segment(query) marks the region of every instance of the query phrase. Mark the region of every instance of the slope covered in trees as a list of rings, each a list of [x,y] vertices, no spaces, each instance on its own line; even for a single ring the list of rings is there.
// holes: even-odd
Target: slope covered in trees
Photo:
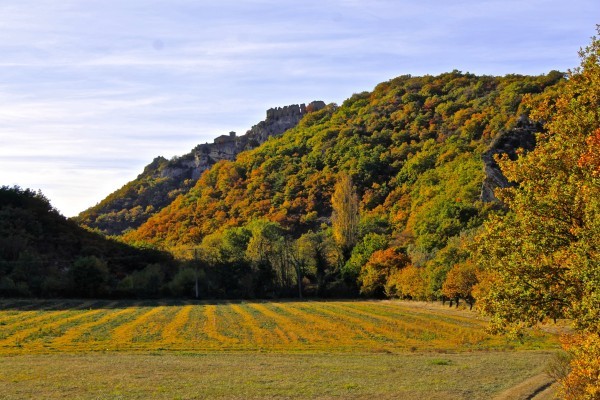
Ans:
[[[168,272],[172,259],[168,254],[152,250],[135,248],[86,230],[59,214],[41,193],[3,186],[0,190],[0,296],[102,296],[119,295],[118,284],[127,276],[154,264],[154,269],[160,269],[162,273]],[[126,290],[121,290],[121,295],[125,294]]]
[[[176,166],[178,160],[168,160],[163,157],[156,157],[137,178],[112,193],[95,206],[87,209],[73,219],[80,224],[96,229],[103,233],[111,235],[120,234],[129,229],[136,228],[149,218],[153,214],[167,205],[176,198],[179,194],[187,192],[193,185],[191,171],[175,177],[169,177],[166,172],[169,167]]]
[[[356,94],[339,106],[331,104],[324,109],[306,116],[297,127],[251,151],[241,153],[235,162],[220,162],[204,174],[188,193],[179,197],[136,230],[125,235],[126,241],[184,252],[201,245],[210,257],[199,256],[205,263],[246,264],[250,271],[262,271],[278,279],[277,285],[294,286],[298,268],[305,268],[308,285],[317,284],[319,293],[342,285],[345,293],[386,294],[415,298],[441,298],[444,278],[453,265],[467,258],[462,244],[473,228],[480,226],[492,206],[480,200],[484,172],[482,155],[499,134],[511,131],[517,136],[540,128],[528,121],[529,107],[522,101],[525,95],[538,96],[563,84],[563,74],[556,71],[537,77],[513,75],[503,77],[479,76],[455,71],[437,76],[402,76],[379,85],[373,91]],[[349,178],[358,199],[359,221],[351,248],[339,241],[331,227],[333,188],[346,174]],[[252,247],[264,232],[256,227],[272,226],[269,252],[260,248],[261,257],[253,257]],[[282,256],[282,249],[292,248],[283,242],[296,241],[298,257]],[[415,273],[410,277],[419,285],[405,285],[406,273],[400,274],[409,264]],[[396,254],[397,263],[385,266],[381,251]]]
[[[295,126],[306,114],[323,108],[326,104],[321,101],[313,101],[306,106],[302,104],[269,109],[266,114],[266,119],[255,125],[242,136],[237,136],[234,131],[227,135],[223,135],[215,139],[214,143],[200,144],[187,154],[168,160],[161,156],[155,158],[138,177],[112,193],[96,205],[80,213],[75,219],[78,223],[111,235],[121,234],[128,230],[137,228],[151,216],[172,202],[178,195],[187,193],[203,172],[220,160],[234,160],[239,152],[257,147],[269,137],[278,135]]]
[[[480,154],[499,132],[515,127],[520,116],[529,112],[520,104],[524,94],[541,92],[561,79],[563,74],[555,72],[538,77],[512,75],[504,77],[481,77],[455,72],[436,76],[415,77],[403,76],[381,84],[371,93],[366,92],[355,95],[339,107],[333,104],[321,111],[308,116],[297,127],[279,138],[272,139],[256,150],[240,154],[237,161],[219,163],[204,175],[188,194],[177,199],[127,238],[168,246],[199,242],[206,235],[224,227],[239,226],[255,218],[266,217],[296,231],[314,228],[331,216],[331,197],[337,174],[342,171],[348,173],[356,184],[363,219],[395,231],[397,236],[411,236],[420,249],[427,251],[442,246],[448,236],[454,236],[477,211],[483,172]],[[434,214],[448,216],[438,223],[428,218]]]

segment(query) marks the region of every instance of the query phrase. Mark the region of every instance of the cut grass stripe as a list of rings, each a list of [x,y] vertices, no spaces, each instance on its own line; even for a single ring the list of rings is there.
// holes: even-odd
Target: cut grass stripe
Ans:
[[[439,321],[443,321],[455,323],[461,323],[468,327],[483,327],[487,326],[487,321],[475,312],[469,312],[462,310],[458,310],[447,307],[432,306],[426,307],[409,307],[397,301],[383,301],[375,306],[374,310],[386,310],[395,315],[399,313],[405,316],[413,316],[418,318]],[[358,306],[368,310],[369,303],[353,303]]]
[[[436,318],[434,313],[428,315],[421,313],[417,313],[409,319],[413,325],[419,327],[423,332],[421,337],[430,339],[434,338],[446,340],[454,344],[476,344],[482,341],[491,339],[491,336],[485,334],[483,325],[473,324],[465,324],[461,319],[449,317],[445,318]],[[392,316],[381,315],[376,307],[371,313],[369,309],[357,304],[351,303],[346,303],[342,306],[353,310],[362,315],[367,315],[377,319],[381,319],[393,323],[395,318]],[[403,313],[402,319],[407,320]]]
[[[356,316],[370,322],[375,325],[396,327],[406,329],[408,326],[413,332],[420,333],[433,327],[433,330],[441,332],[458,328],[455,324],[445,323],[435,324],[431,324],[430,321],[424,321],[417,318],[405,318],[407,317],[398,318],[382,315],[376,312],[367,312],[355,307],[353,303],[330,303],[331,308],[345,314]]]
[[[132,321],[119,326],[112,331],[111,337],[115,344],[123,344],[128,343],[133,341],[136,328],[146,323],[146,321],[156,314],[161,313],[165,307],[163,305],[158,307],[154,307],[149,310]]]
[[[114,310],[106,309],[99,319],[75,326],[66,331],[63,335],[55,339],[53,343],[56,348],[61,348],[65,346],[72,345],[89,330],[95,327],[107,324],[112,320],[118,317],[136,311],[132,308],[126,308],[124,309],[116,309]]]
[[[529,349],[550,348],[555,344],[545,336],[537,336],[524,344],[508,343],[503,339],[489,336],[484,331],[481,321],[472,313],[416,304],[411,314],[411,304],[365,301],[199,302],[121,301],[33,301],[29,303],[18,301],[14,307],[28,307],[33,304],[32,311],[0,310],[0,354],[103,351],[171,351],[210,352],[214,351],[331,352],[386,352],[402,350],[444,350],[459,351],[515,348]]]
[[[80,346],[102,346],[103,349],[110,344],[115,344],[112,340],[112,331],[116,328],[135,320],[140,315],[147,311],[147,308],[132,305],[132,306],[125,308],[129,312],[119,312],[113,315],[102,324],[94,325],[88,327],[81,332],[82,333],[73,339]]]
[[[167,343],[174,343],[182,341],[182,338],[181,334],[184,328],[188,323],[192,309],[195,307],[191,305],[187,305],[180,307],[174,318],[170,322],[166,324],[161,334],[162,340]]]
[[[279,338],[283,344],[297,343],[301,340],[297,332],[302,330],[290,320],[290,319],[270,309],[261,303],[250,303],[249,306],[253,308],[273,321],[275,325],[273,331]]]
[[[182,328],[182,332],[180,334],[183,340],[191,346],[198,347],[207,347],[211,339],[210,339],[205,331],[205,327],[207,323],[207,319],[205,309],[206,306],[201,304],[195,304],[191,310],[187,324]]]
[[[208,337],[214,340],[220,344],[235,344],[239,343],[239,341],[228,336],[223,335],[219,332],[225,327],[219,325],[223,325],[223,321],[217,316],[217,305],[208,305],[204,307],[205,315],[205,320],[204,331]]]
[[[61,318],[57,320],[53,320],[47,323],[25,329],[20,330],[14,334],[0,341],[0,347],[15,345],[20,346],[24,342],[42,338],[46,336],[57,336],[55,330],[66,324],[91,316],[104,312],[101,310],[90,310],[92,311],[87,311],[71,316],[65,318]]]
[[[342,308],[337,307],[337,303],[330,302],[326,303],[316,303],[310,307],[314,312],[319,313],[325,317],[335,320],[345,321],[345,324],[355,327],[364,331],[375,344],[390,343],[394,342],[398,345],[412,345],[411,340],[415,336],[413,332],[416,328],[412,325],[398,320],[396,325],[391,326],[387,324],[376,323],[376,320],[360,315],[353,314]]]
[[[265,329],[259,325],[259,321],[247,310],[243,308],[237,304],[231,304],[230,306],[233,311],[240,315],[242,319],[243,323],[242,328],[246,329],[249,334],[247,337],[247,344],[253,346],[262,347],[266,342],[274,344],[272,339],[269,334],[267,329]]]
[[[401,332],[401,338],[405,338],[408,344],[420,346],[426,345],[430,345],[435,342],[437,347],[444,348],[454,348],[460,345],[466,344],[475,345],[489,338],[490,337],[481,330],[465,329],[459,325],[449,323],[418,319],[408,323],[401,320],[382,316],[364,311],[354,309],[351,303],[327,303],[330,309],[346,315],[354,320],[354,315],[373,326],[379,327],[382,332],[388,331],[391,336],[396,336],[397,331]]]
[[[324,345],[330,343],[335,343],[339,345],[345,344],[344,341],[351,340],[357,340],[361,341],[367,338],[361,330],[350,327],[345,323],[318,315],[303,307],[304,303],[285,303],[273,303],[270,305],[278,308],[277,312],[291,315],[296,325],[302,332],[303,337],[309,342],[316,345]]]
[[[76,310],[88,307],[93,302],[86,302],[82,303],[79,303],[79,306],[73,309],[67,310],[62,309],[54,311],[44,311],[33,315],[29,313],[21,314],[21,318],[18,318],[16,321],[9,325],[4,327],[0,333],[0,343],[14,334],[20,332],[33,328],[37,329],[48,321],[62,318],[63,316],[67,316],[77,312]],[[54,308],[62,308],[61,305],[66,303],[56,303]]]

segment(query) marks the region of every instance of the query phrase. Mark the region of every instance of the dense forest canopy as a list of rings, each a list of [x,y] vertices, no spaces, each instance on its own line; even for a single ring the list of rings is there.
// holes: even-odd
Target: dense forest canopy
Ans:
[[[152,214],[166,206],[180,194],[186,192],[194,184],[190,176],[185,176],[180,179],[173,179],[168,176],[167,170],[172,164],[176,164],[179,160],[169,160],[159,156],[152,161],[137,178],[112,193],[96,205],[82,212],[75,219],[78,224],[91,227],[105,234],[113,235],[121,233],[129,229],[137,227],[147,220]]]
[[[486,178],[482,156],[500,135],[511,131],[516,136],[531,135],[542,127],[529,121],[530,106],[522,101],[556,91],[564,82],[564,74],[556,71],[538,77],[515,75],[502,77],[480,76],[455,71],[437,76],[402,76],[377,86],[374,91],[356,94],[341,105],[330,104],[325,109],[305,116],[297,127],[251,151],[241,153],[235,161],[219,163],[205,173],[187,194],[180,196],[135,231],[127,233],[124,238],[129,243],[168,249],[183,256],[197,247],[197,259],[207,265],[229,265],[236,276],[233,293],[282,295],[291,291],[303,281],[322,295],[390,295],[413,298],[443,298],[442,285],[449,270],[467,256],[462,244],[482,222],[495,205],[481,201],[482,183]],[[356,231],[351,241],[343,244],[335,236],[335,187],[346,177],[352,184],[353,196],[357,196]],[[256,231],[256,226],[272,226],[265,240],[269,247],[259,259],[253,258],[252,244],[264,234]],[[280,242],[294,243],[298,255],[282,254],[282,250],[291,247]],[[377,262],[380,252],[393,256],[393,262]],[[413,284],[406,284],[407,272],[401,272],[408,266]]]
[[[332,104],[323,110],[305,117],[298,126],[281,137],[272,139],[256,150],[240,154],[235,162],[222,162],[206,173],[188,194],[179,198],[136,231],[126,236],[130,241],[143,241],[166,247],[197,243],[206,235],[228,227],[240,226],[256,218],[268,218],[295,232],[317,228],[331,216],[331,197],[337,174],[342,171],[348,173],[357,187],[363,219],[384,224],[398,235],[413,236],[418,248],[427,251],[443,246],[446,237],[457,235],[471,214],[476,214],[482,176],[481,154],[495,136],[516,126],[520,118],[529,112],[520,102],[525,94],[540,93],[562,79],[563,73],[554,72],[538,77],[511,75],[504,77],[480,77],[455,71],[444,75],[417,77],[403,76],[378,85],[373,92],[356,94],[339,106]],[[429,217],[439,213],[457,215],[461,221],[434,222]]]

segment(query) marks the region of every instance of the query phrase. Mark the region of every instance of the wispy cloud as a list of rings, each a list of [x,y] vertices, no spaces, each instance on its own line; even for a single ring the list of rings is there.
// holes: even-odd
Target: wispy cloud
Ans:
[[[189,151],[193,146],[230,130],[242,132],[263,118],[266,108],[316,99],[339,103],[354,92],[371,89],[375,84],[401,74],[432,74],[455,69],[487,74],[540,73],[577,65],[576,50],[592,36],[600,6],[596,0],[574,0],[567,6],[556,0],[460,1],[425,0],[421,2],[388,0],[279,1],[269,0],[202,2],[188,0],[10,0],[0,3],[0,136],[0,184],[13,184],[42,189],[62,212],[70,216],[93,204],[135,176],[157,155],[171,156]]]

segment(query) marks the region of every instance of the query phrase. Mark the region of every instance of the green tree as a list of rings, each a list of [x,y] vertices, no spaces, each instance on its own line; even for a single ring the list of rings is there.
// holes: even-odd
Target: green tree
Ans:
[[[128,292],[135,295],[146,297],[155,297],[160,295],[165,276],[163,268],[160,264],[150,264],[143,269],[135,272],[123,279],[119,284],[119,289],[127,293]]]
[[[359,275],[362,267],[364,266],[375,251],[382,250],[388,246],[389,238],[385,235],[373,233],[368,233],[352,250],[350,258],[345,264],[342,270],[342,274],[346,280],[355,282]]]
[[[329,230],[321,230],[317,232],[309,232],[301,236],[297,241],[298,251],[298,256],[307,267],[306,270],[315,278],[317,285],[317,296],[323,296],[328,282],[333,278],[335,266],[338,262],[338,256],[333,239]]]
[[[303,282],[307,269],[307,260],[303,253],[300,241],[298,240],[294,240],[290,236],[286,236],[282,242],[285,253],[293,267],[296,279],[296,284],[298,291],[298,297],[303,298]]]
[[[266,220],[257,220],[252,222],[247,226],[252,235],[247,245],[246,252],[246,257],[251,261],[259,296],[263,296],[270,293],[284,285],[287,280],[287,263],[282,258],[284,249],[281,243],[283,239],[281,226],[277,223]]]
[[[71,282],[72,290],[76,295],[84,297],[95,297],[104,295],[107,290],[107,286],[109,278],[109,271],[106,262],[94,256],[81,257],[75,261],[69,271],[69,275]]]
[[[185,297],[194,295],[197,298],[196,294],[198,289],[198,283],[205,280],[205,276],[204,271],[189,267],[184,267],[179,270],[168,285],[170,290],[173,295]]]

